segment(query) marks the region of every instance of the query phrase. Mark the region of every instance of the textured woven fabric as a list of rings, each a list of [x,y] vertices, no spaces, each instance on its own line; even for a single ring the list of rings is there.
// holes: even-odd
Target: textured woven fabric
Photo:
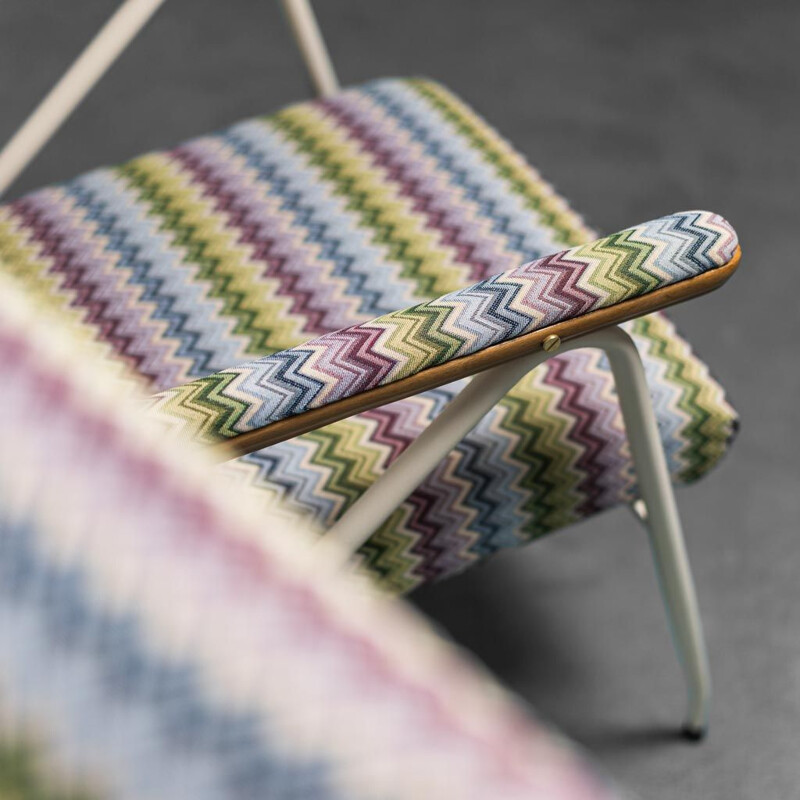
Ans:
[[[18,276],[59,318],[121,367],[120,376],[140,375],[156,390],[163,390],[463,288],[493,275],[596,238],[530,166],[478,117],[444,89],[430,82],[390,80],[368,84],[323,101],[293,106],[272,117],[248,121],[216,134],[33,194],[0,209],[0,258],[4,270]],[[522,381],[449,456],[362,549],[363,565],[394,591],[405,591],[428,579],[449,574],[502,547],[513,546],[636,496],[635,480],[610,373],[600,354],[577,350],[555,358]],[[245,457],[223,468],[228,477],[259,486],[266,507],[282,503],[325,527],[340,516],[460,388],[456,385],[392,404]],[[735,428],[736,418],[721,389],[665,316],[659,313],[626,325],[642,353],[672,474],[677,481],[693,481],[718,462]]]
[[[433,635],[411,610],[345,578],[311,569],[313,536],[303,537],[303,524],[266,519],[244,487],[220,487],[202,450],[170,444],[144,423],[139,405],[96,363],[77,354],[63,330],[42,331],[43,323],[0,279],[0,368],[7,382],[0,399],[0,673],[3,724],[0,728],[0,793],[4,798],[246,800],[418,799],[602,800],[612,795],[570,748],[522,710],[490,679]]]
[[[560,322],[640,296],[723,265],[732,259],[739,242],[728,222],[710,212],[694,211],[670,215],[494,276],[440,298],[325,335],[294,348],[244,364],[160,393],[153,398],[152,412],[183,437],[212,444],[286,418],[397,381],[427,369]]]

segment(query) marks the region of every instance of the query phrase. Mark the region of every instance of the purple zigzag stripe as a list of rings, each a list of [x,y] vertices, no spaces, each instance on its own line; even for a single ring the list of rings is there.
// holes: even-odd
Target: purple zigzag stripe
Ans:
[[[547,372],[546,384],[559,390],[557,408],[573,420],[566,436],[579,447],[580,453],[575,462],[576,471],[582,476],[577,488],[584,497],[576,509],[579,514],[587,515],[598,511],[603,507],[598,500],[605,494],[601,483],[606,467],[600,459],[606,443],[604,436],[597,429],[601,413],[590,397],[585,399],[586,394],[583,380],[570,379],[567,375],[568,361],[554,358]]]
[[[324,335],[324,360],[315,364],[315,368],[337,379],[347,392],[363,391],[380,384],[396,365],[396,360],[382,355],[375,351],[374,347],[385,332],[383,329],[364,325]],[[337,396],[340,394],[337,387]]]
[[[103,274],[103,263],[81,239],[85,233],[79,229],[84,223],[79,211],[64,209],[65,198],[55,198],[52,191],[37,192],[13,203],[11,208],[21,225],[28,229],[28,240],[40,246],[39,256],[47,260],[49,273],[60,276],[59,290],[73,292],[70,306],[82,309],[84,322],[93,327],[99,340],[107,342],[130,367],[152,380],[164,377],[164,373],[150,372],[158,362],[158,351],[169,349],[164,344],[154,345],[150,334],[139,325],[136,318],[137,296],[135,289],[128,290],[129,297],[120,297],[117,282],[122,283],[113,271]],[[175,370],[166,370],[168,379]]]

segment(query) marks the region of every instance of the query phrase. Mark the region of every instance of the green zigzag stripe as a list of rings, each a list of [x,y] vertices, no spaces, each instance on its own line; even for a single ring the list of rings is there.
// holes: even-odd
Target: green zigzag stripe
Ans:
[[[536,424],[530,423],[532,395],[510,394],[502,402],[505,411],[502,428],[515,436],[512,458],[527,466],[520,480],[520,487],[525,494],[523,509],[531,518],[519,534],[532,540],[576,519],[572,513],[577,495],[575,489],[580,477],[570,466],[576,454],[572,449],[564,447],[569,427],[566,420],[552,413],[550,406],[555,400],[552,392],[534,395],[543,402],[535,411]]]

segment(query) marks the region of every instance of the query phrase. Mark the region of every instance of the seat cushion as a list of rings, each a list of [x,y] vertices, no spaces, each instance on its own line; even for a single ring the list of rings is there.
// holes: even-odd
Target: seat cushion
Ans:
[[[95,171],[63,185],[36,192],[0,209],[0,260],[71,327],[96,343],[97,353],[119,362],[122,376],[140,375],[152,389],[162,389],[299,344],[310,338],[450,292],[486,277],[596,237],[532,167],[473,112],[439,85],[420,80],[383,80],[288,109],[114,168]],[[437,468],[361,549],[362,562],[390,591],[406,591],[426,580],[453,573],[502,547],[517,545],[636,496],[636,484],[612,378],[602,355],[593,351],[576,351],[556,357],[523,380]],[[282,502],[325,528],[340,516],[459,390],[457,384],[367,412],[245,457],[223,468],[229,478],[261,486],[267,506]],[[720,459],[736,428],[736,416],[719,385],[663,313],[626,324],[642,353],[672,475],[679,482],[695,481]]]

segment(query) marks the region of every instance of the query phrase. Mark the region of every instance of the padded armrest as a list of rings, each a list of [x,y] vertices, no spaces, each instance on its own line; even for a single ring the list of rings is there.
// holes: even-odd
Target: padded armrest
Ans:
[[[151,410],[177,435],[209,443],[229,442],[237,453],[250,452],[351,415],[444,384],[539,349],[547,336],[554,334],[566,339],[630,319],[714,289],[728,278],[738,264],[740,253],[736,233],[726,220],[708,211],[689,211],[670,215],[541,259],[500,274],[448,295],[313,339],[305,344],[227,369],[153,396]]]

